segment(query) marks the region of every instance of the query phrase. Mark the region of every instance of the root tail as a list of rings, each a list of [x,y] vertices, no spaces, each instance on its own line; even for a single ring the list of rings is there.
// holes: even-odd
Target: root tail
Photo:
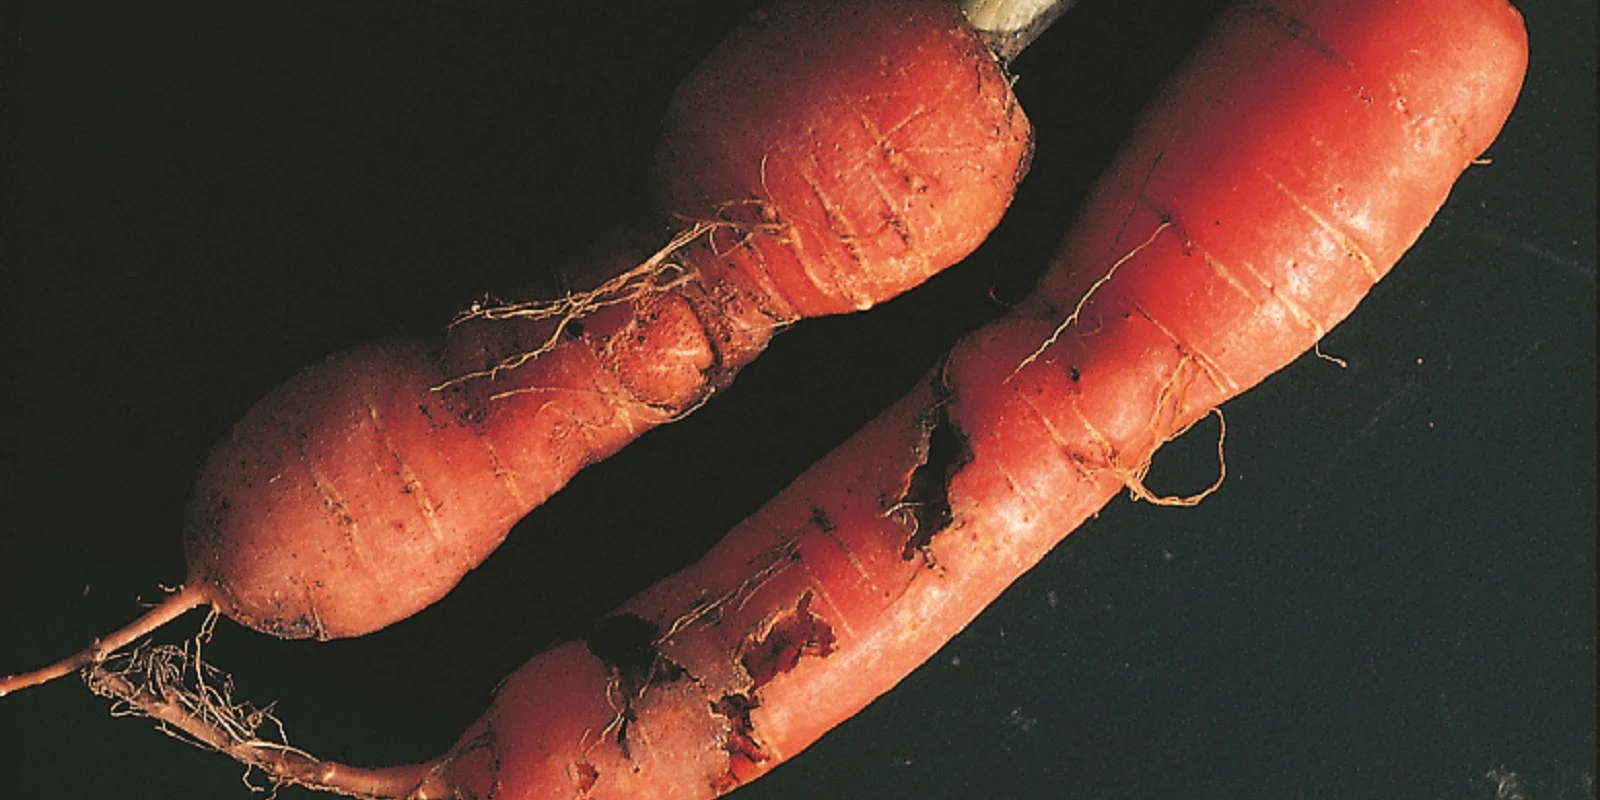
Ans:
[[[207,602],[201,591],[195,586],[182,587],[127,626],[91,643],[86,649],[40,669],[0,679],[0,697],[30,687],[92,667],[104,661],[114,653],[191,610]]]
[[[355,797],[420,799],[440,797],[436,764],[424,764],[378,769],[359,768],[324,760],[289,744],[282,725],[270,709],[235,699],[233,681],[225,672],[201,660],[201,648],[210,636],[216,617],[213,613],[196,637],[181,645],[144,645],[98,662],[84,671],[84,680],[92,692],[113,701],[112,716],[146,717],[155,721],[158,730],[183,742],[227,755],[245,766],[244,782],[255,790],[272,790],[288,784]]]

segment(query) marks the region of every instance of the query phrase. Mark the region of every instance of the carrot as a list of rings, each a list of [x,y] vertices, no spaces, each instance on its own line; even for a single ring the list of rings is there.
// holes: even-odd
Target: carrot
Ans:
[[[306,373],[251,410],[202,474],[186,536],[191,586],[235,620],[284,637],[338,638],[374,631],[437,600],[502,540],[512,524],[562,486],[582,466],[609,455],[632,438],[699,405],[763,347],[774,330],[805,317],[865,308],[901,292],[970,252],[999,218],[1025,162],[1028,130],[999,70],[953,8],[926,3],[851,5],[832,10],[781,4],[687,79],[669,112],[662,166],[669,213],[698,222],[656,261],[603,283],[570,310],[560,306],[524,320],[525,308],[503,309],[510,319],[470,319],[455,331],[440,361],[431,349],[382,347],[357,352]]]
[[[202,469],[185,532],[189,583],[140,620],[54,667],[1,684],[0,693],[89,664],[197,605],[207,604],[247,626],[285,638],[337,639],[375,631],[438,600],[495,548],[515,522],[565,484],[583,466],[605,458],[639,434],[698,408],[764,347],[774,331],[803,318],[864,309],[912,287],[971,252],[997,222],[1026,166],[1031,133],[1000,68],[956,8],[937,0],[845,4],[775,3],[686,79],[669,109],[660,166],[665,209],[687,227],[638,266],[552,302],[473,307],[443,344],[381,343],[343,353],[285,383],[248,412]]]
[[[1527,131],[1562,130],[1559,82],[1521,107],[1491,166],[1472,169],[1420,248],[1322,348],[1350,360],[1349,371],[1309,357],[1228,408],[1230,479],[1225,491],[1183,515],[1127,503],[1108,508],[912,679],[794,762],[737,796],[815,797],[818,785],[880,796],[1223,794],[1262,796],[1277,788],[1427,786],[1490,792],[1479,774],[1496,766],[1474,748],[1517,741],[1525,714],[1581,708],[1530,692],[1514,697],[1481,691],[1503,675],[1564,676],[1554,626],[1527,625],[1504,589],[1558,601],[1574,585],[1556,565],[1582,562],[1526,522],[1586,490],[1581,469],[1588,447],[1552,433],[1583,425],[1588,393],[1569,377],[1588,373],[1576,317],[1592,313],[1561,267],[1476,238],[1475,231],[1514,231],[1508,213],[1570,221],[1557,193],[1507,193],[1524,184],[1529,166],[1583,160],[1558,145],[1529,146]],[[443,606],[379,637],[324,648],[260,647],[221,628],[209,654],[251,667],[252,692],[282,697],[300,743],[334,742],[354,760],[377,764],[430,755],[516,655],[506,642],[560,629],[527,610],[547,597],[603,604],[595,589],[645,551],[680,558],[665,534],[716,529],[752,497],[928,359],[905,356],[875,333],[922,324],[925,353],[962,317],[987,309],[985,262],[1009,258],[990,248],[976,270],[874,314],[797,332],[739,384],[746,400],[784,394],[750,412],[731,398],[598,468],[539,516],[541,525],[590,543],[626,532],[632,542],[584,580],[527,585],[563,546],[516,541]],[[155,485],[188,468],[140,419],[175,415],[160,435],[189,442],[206,427],[180,410],[206,413],[191,337],[161,345],[171,370],[137,376],[104,370],[52,375],[56,404],[98,401],[67,417],[87,426],[97,413],[133,414],[124,430],[91,437],[97,456],[68,488],[32,468],[80,430],[20,431],[31,460],[24,496],[82,500],[86,483],[118,516],[84,504],[78,521],[117,533],[96,549],[149,565],[142,574],[172,573]],[[0,704],[0,728],[30,733],[11,745],[20,791],[57,796],[126,793],[129,786],[160,786],[169,797],[239,792],[237,770],[212,756],[103,722],[103,710],[48,692]],[[50,592],[9,603],[0,638],[22,663],[100,618],[120,617],[129,564],[70,562],[86,545],[34,546],[31,530],[62,522],[50,503],[20,503],[13,560],[0,558],[9,585]],[[1143,67],[1175,46],[1160,9],[1137,11],[1139,38],[1103,24],[1113,9],[1087,6],[1102,24],[1054,32],[1040,48],[1071,42],[1074,64],[1104,58]],[[1096,87],[1040,84],[1065,57],[1037,50],[1017,86],[1034,117]],[[1551,780],[1573,781],[1587,755],[1544,738]],[[787,381],[776,373],[828,366],[852,391]],[[1542,415],[1528,417],[1507,394],[1519,383],[1543,389]],[[1383,572],[1425,562],[1426,578],[1407,589],[1386,585]],[[1564,255],[1558,225],[1517,231],[1522,239]],[[52,308],[55,315],[126,313],[87,294],[89,307]],[[104,407],[113,386],[131,399],[179,397],[152,405]],[[1479,437],[1467,448],[1438,444],[1467,426]],[[205,376],[226,382],[239,365],[222,359]],[[1047,147],[1031,180],[1057,170]],[[1412,645],[1457,637],[1463,650]],[[610,500],[618,486],[649,508]],[[1153,480],[1171,484],[1171,464],[1160,460]],[[1394,697],[1424,696],[1400,717]],[[108,769],[85,769],[80,756],[93,752]],[[182,236],[164,228],[156,241],[179,246]],[[1427,707],[1435,684],[1450,705]],[[1464,714],[1496,727],[1456,726]],[[151,333],[132,325],[138,353]],[[1483,475],[1480,454],[1505,469]],[[1194,445],[1210,469],[1211,444]],[[1306,676],[1300,658],[1326,666]],[[1506,767],[1530,774],[1514,754]]]
[[[559,645],[518,670],[417,791],[425,797],[711,797],[743,784],[793,756],[903,679],[1120,489],[1152,502],[1187,504],[1200,498],[1157,497],[1144,483],[1154,450],[1307,350],[1344,317],[1417,238],[1456,179],[1496,137],[1520,89],[1527,56],[1521,17],[1504,2],[1340,3],[1292,0],[1233,9],[1158,102],[1093,198],[1039,289],[1011,315],[962,341],[933,375],[732,532],[703,559],[631,600],[586,638]]]
[[[422,767],[374,773],[312,763],[284,771],[292,779],[359,794],[472,797],[604,796],[709,797],[741,785],[784,761],[901,680],[1119,489],[1160,502],[1144,483],[1152,451],[1314,344],[1349,312],[1419,234],[1457,177],[1497,134],[1520,87],[1526,55],[1520,17],[1506,5],[1486,0],[1468,14],[1446,3],[1337,7],[1310,1],[1234,9],[1156,106],[1095,196],[1042,287],[1012,315],[963,340],[933,375],[687,569],[644,592],[585,636],[537,657],[507,680],[490,709],[443,759]],[[96,688],[159,711],[164,701],[96,670]]]

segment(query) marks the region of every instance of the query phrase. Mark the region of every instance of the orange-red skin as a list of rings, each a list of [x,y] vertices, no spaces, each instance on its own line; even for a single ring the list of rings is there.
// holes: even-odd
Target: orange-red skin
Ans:
[[[686,79],[670,108],[660,163],[664,210],[685,225],[713,221],[721,226],[670,256],[682,269],[654,279],[672,286],[584,315],[551,350],[519,367],[436,391],[433,387],[541,346],[555,329],[550,321],[474,321],[454,328],[445,347],[384,343],[337,356],[285,384],[248,412],[202,470],[186,534],[190,577],[222,611],[244,624],[285,637],[334,638],[367,634],[437,601],[496,547],[515,522],[565,484],[578,470],[703,402],[763,348],[775,330],[804,317],[857,310],[892,297],[966,256],[999,221],[1031,154],[1031,131],[999,66],[952,5],[938,0],[813,3],[784,1],[765,11]]]
[[[1307,350],[1324,331],[1341,321],[1418,236],[1460,173],[1493,141],[1516,99],[1528,56],[1520,16],[1501,0],[1282,0],[1233,9],[1152,111],[1102,184],[1037,294],[1008,317],[966,338],[933,375],[738,527],[700,562],[649,589],[619,610],[617,619],[641,618],[654,633],[648,678],[608,662],[583,642],[570,642],[532,660],[507,680],[488,711],[447,757],[442,783],[460,796],[507,798],[707,798],[725,792],[789,758],[894,685],[933,653],[1082,521],[1102,507],[1167,438]],[[937,498],[910,489],[942,430],[962,443],[942,467],[950,523],[923,540],[911,505]],[[1070,327],[1057,328],[1120,257],[1135,253],[1090,295]]]

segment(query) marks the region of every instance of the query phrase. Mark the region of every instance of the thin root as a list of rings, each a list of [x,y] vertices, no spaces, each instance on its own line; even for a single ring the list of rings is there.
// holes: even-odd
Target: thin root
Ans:
[[[285,783],[361,798],[424,798],[439,795],[425,784],[434,776],[431,764],[372,770],[322,760],[289,744],[282,725],[270,708],[235,699],[232,677],[200,659],[201,646],[210,639],[217,615],[213,611],[196,637],[181,645],[147,644],[105,659],[84,670],[84,679],[91,691],[112,701],[111,715],[153,718],[159,731],[181,741],[230,756],[247,767],[242,780],[255,791],[274,791]],[[256,772],[264,776],[266,786],[255,783]]]
[[[1093,283],[1076,305],[1072,313],[1059,323],[1050,336],[1016,366],[1007,378],[1007,382],[1036,360],[1050,347],[1056,343],[1069,327],[1076,323],[1091,297],[1104,285],[1110,281],[1121,266],[1152,244],[1158,235],[1173,224],[1169,220],[1164,220],[1155,229],[1146,240],[1116,260],[1109,268],[1106,273]]]
[[[701,221],[678,233],[664,246],[638,265],[610,279],[590,291],[573,292],[554,300],[499,304],[475,303],[451,322],[451,328],[475,320],[556,320],[556,325],[544,342],[532,350],[507,356],[486,369],[473,371],[454,377],[432,388],[437,392],[471,380],[482,378],[494,379],[502,372],[515,369],[553,349],[565,336],[571,324],[604,308],[635,301],[644,297],[672,289],[692,279],[693,275],[671,257],[681,249],[710,231],[728,224],[711,221]]]
[[[1206,414],[1168,434],[1161,435],[1149,454],[1135,467],[1128,467],[1106,436],[1093,426],[1081,411],[1077,411],[1078,418],[1101,450],[1105,461],[1104,465],[1083,464],[1082,468],[1090,472],[1103,471],[1111,473],[1128,489],[1131,498],[1169,507],[1194,507],[1220,488],[1226,477],[1225,447],[1226,427],[1225,417],[1220,408],[1214,407]],[[1143,482],[1150,469],[1154,454],[1162,445],[1182,436],[1208,414],[1215,414],[1219,420],[1219,434],[1217,444],[1218,476],[1209,487],[1196,494],[1187,496],[1173,496],[1155,495]],[[1159,404],[1153,415],[1152,426],[1161,418],[1162,412]],[[1163,400],[1172,396],[1170,382],[1162,391]],[[1186,393],[1186,386],[1179,394]]]
[[[1151,460],[1147,459],[1134,470],[1129,471],[1119,467],[1113,467],[1118,471],[1129,491],[1131,497],[1157,505],[1173,507],[1194,507],[1221,487],[1226,477],[1226,465],[1224,447],[1226,432],[1225,418],[1220,408],[1214,408],[1210,411],[1219,419],[1219,434],[1217,442],[1218,474],[1214,482],[1201,492],[1187,496],[1163,496],[1152,493],[1143,482],[1151,466]],[[1171,441],[1187,431],[1191,424],[1163,441]]]
[[[455,376],[433,387],[434,392],[477,379],[495,379],[503,372],[518,368],[553,350],[565,337],[573,324],[604,308],[635,302],[649,296],[672,290],[693,280],[696,274],[674,257],[681,251],[704,236],[713,253],[720,253],[714,232],[728,228],[746,234],[755,231],[771,232],[782,228],[782,224],[766,219],[773,215],[765,202],[753,198],[721,204],[717,210],[718,219],[685,221],[688,225],[671,237],[666,244],[636,266],[613,277],[591,290],[569,293],[558,299],[510,303],[477,302],[450,322],[450,328],[475,320],[555,320],[555,327],[539,346],[503,358],[489,367]],[[744,207],[755,207],[763,222],[735,221],[729,218],[730,211]],[[493,400],[517,393],[513,390],[493,395]]]
[[[1313,351],[1316,357],[1334,364],[1343,369],[1347,369],[1349,365],[1345,359],[1324,353],[1320,348],[1320,341],[1313,344]]]
[[[17,691],[96,666],[118,651],[192,609],[207,602],[199,587],[189,586],[171,590],[167,598],[125,627],[91,643],[88,648],[40,669],[0,679],[0,698]]]
[[[794,563],[798,553],[799,539],[785,538],[775,547],[766,552],[766,557],[770,559],[762,568],[735,587],[710,600],[699,603],[689,611],[676,618],[666,631],[657,637],[654,643],[658,648],[667,643],[679,632],[703,618],[718,611],[731,603],[736,603],[736,608],[742,608],[746,600],[780,573]]]

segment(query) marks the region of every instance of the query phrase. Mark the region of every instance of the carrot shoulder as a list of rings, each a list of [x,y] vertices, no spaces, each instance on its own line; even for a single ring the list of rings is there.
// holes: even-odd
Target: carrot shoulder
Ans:
[[[475,797],[711,797],[748,781],[793,755],[903,679],[1081,522],[1124,487],[1142,493],[1139,478],[1155,449],[1220,404],[1290,362],[1346,316],[1418,236],[1457,176],[1494,140],[1517,95],[1527,58],[1520,16],[1500,0],[1339,3],[1289,0],[1241,5],[1226,14],[1191,63],[1153,108],[1094,196],[1038,292],[1011,316],[968,336],[927,380],[732,532],[700,562],[644,592],[582,640],[564,644],[534,659],[509,678],[486,713],[440,763],[421,793]]]

